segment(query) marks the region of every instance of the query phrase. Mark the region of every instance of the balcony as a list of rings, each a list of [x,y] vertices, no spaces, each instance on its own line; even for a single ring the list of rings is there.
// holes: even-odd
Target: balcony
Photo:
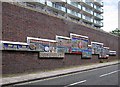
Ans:
[[[82,10],[92,15],[93,15],[93,11],[84,7],[82,7]]]
[[[93,7],[93,3],[90,2],[86,2],[86,4],[92,7]]]
[[[94,21],[95,26],[99,26],[102,27],[103,26],[103,22],[95,20]]]
[[[103,16],[99,14],[95,13],[94,12],[94,16],[98,18],[99,19],[103,19]]]
[[[61,2],[66,2],[66,0],[54,0],[52,1]]]
[[[39,5],[37,6],[45,5],[45,0],[33,0],[33,2],[25,2],[33,5]]]
[[[67,13],[73,16],[74,17],[81,18],[81,14],[69,9],[67,9]]]
[[[55,4],[53,4],[53,7],[64,12],[66,11],[66,8],[62,6]]]
[[[83,15],[82,14],[82,19],[83,19],[87,22],[91,22],[92,24],[93,20],[93,19],[87,16]]]
[[[86,6],[92,7],[93,9],[93,3],[89,2],[91,1],[86,0],[82,0],[82,3]]]
[[[52,2],[48,1],[47,0],[47,5],[51,7],[52,7]]]
[[[35,2],[42,3],[40,4],[45,4],[45,0],[35,0]]]
[[[76,2],[72,2],[68,0],[67,3],[68,4],[75,7],[79,9],[81,9],[81,5],[80,5]]]
[[[95,0],[95,2],[94,2],[96,5],[103,6],[103,4],[102,0]]]
[[[50,7],[54,8],[56,10],[66,12],[66,8],[62,6],[55,3],[53,3],[49,1],[47,1],[47,5]]]
[[[95,5],[94,6],[95,10],[100,11],[98,12],[103,13],[103,9]]]

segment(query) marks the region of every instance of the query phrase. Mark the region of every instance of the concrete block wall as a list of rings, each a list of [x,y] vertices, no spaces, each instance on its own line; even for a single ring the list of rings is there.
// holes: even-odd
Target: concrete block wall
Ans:
[[[83,35],[88,36],[90,41],[89,44],[91,41],[95,41],[100,42],[105,44],[103,45],[110,47],[111,50],[116,50],[117,52],[117,56],[111,57],[109,58],[110,62],[112,60],[116,60],[118,57],[118,37],[114,36],[104,32],[92,29],[76,23],[67,20],[61,19],[54,17],[35,11],[18,6],[7,3],[2,3],[2,40],[9,41],[26,42],[27,40],[27,36],[30,37],[37,37],[49,39],[55,39],[55,37],[56,35],[69,36],[70,33],[74,33]],[[52,69],[65,67],[70,66],[86,64],[91,63],[96,63],[100,61],[100,59],[98,59],[98,56],[93,55],[92,59],[81,59],[81,56],[79,55],[65,55],[65,58],[63,59],[38,59],[38,53],[34,52],[25,52],[7,51],[2,51],[2,56],[3,70],[3,74],[7,74],[20,73],[37,71],[50,70]]]

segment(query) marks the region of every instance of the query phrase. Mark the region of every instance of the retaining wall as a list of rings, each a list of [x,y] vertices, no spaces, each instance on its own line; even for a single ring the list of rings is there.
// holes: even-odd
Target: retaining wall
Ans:
[[[71,21],[63,19],[61,19],[45,14],[32,10],[28,9],[18,6],[7,3],[2,3],[2,40],[9,41],[25,42],[27,41],[27,37],[37,37],[49,39],[55,39],[56,34],[57,35],[68,36],[69,38],[69,34],[72,33],[84,35],[89,37],[90,42],[93,41],[104,43],[104,46],[106,46],[110,47],[111,50],[116,50],[117,52],[117,56],[113,56],[108,59],[109,61],[116,60],[118,57],[118,37],[111,35],[102,31],[95,30],[84,26],[80,24],[75,23]],[[65,67],[77,65],[87,64],[90,63],[96,63],[100,61],[100,59],[98,59],[98,56],[92,55],[94,56],[90,59],[81,59],[81,56],[79,55],[71,55],[67,54],[64,59],[39,59],[38,57],[38,53],[36,52],[28,52],[22,51],[24,52],[8,51],[2,51],[2,60],[3,74],[23,73],[26,72],[41,71],[48,70]]]

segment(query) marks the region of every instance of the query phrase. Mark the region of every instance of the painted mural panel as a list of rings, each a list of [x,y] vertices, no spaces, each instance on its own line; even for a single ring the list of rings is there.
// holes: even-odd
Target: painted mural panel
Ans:
[[[39,38],[27,37],[27,42],[30,46],[30,49],[33,50],[39,51],[42,52],[56,52],[56,41],[54,40],[43,39]]]
[[[102,51],[101,58],[108,58],[109,56],[109,47],[103,47]]]
[[[71,40],[72,44],[71,53],[82,54],[82,52],[86,52],[86,51],[88,47],[88,37],[86,36],[79,35],[70,33]]]
[[[109,53],[110,56],[116,56],[116,51],[114,51],[110,50]]]
[[[91,42],[92,48],[92,54],[99,54],[97,55],[102,56],[103,44],[104,43],[95,42]]]
[[[61,36],[56,36],[57,46],[56,48],[57,52],[68,53],[70,53],[71,47],[71,39],[67,37]]]
[[[91,42],[91,45],[88,45],[89,40],[87,36],[84,36],[76,34],[70,33],[70,39],[69,37],[59,36],[56,35],[56,40],[42,39],[41,38],[27,37],[27,43],[20,42],[4,41],[0,41],[0,50],[15,50],[19,51],[23,50],[28,51],[36,51],[40,52],[39,54],[44,57],[45,55],[49,54],[48,58],[49,57],[56,57],[58,55],[59,57],[63,57],[64,52],[65,53],[78,54],[82,55],[82,58],[91,58],[92,56],[92,54],[96,54],[99,55],[99,58],[108,58],[110,54],[111,55],[116,55],[116,51],[111,51],[110,52],[109,47],[105,47],[102,45],[104,45],[103,43],[95,42]]]
[[[92,49],[91,44],[90,46],[89,44],[87,49],[82,51],[82,58],[92,58]]]
[[[20,50],[28,50],[28,44],[27,43],[19,42],[5,41],[0,41],[1,46],[0,49],[3,50],[17,50],[15,51]]]

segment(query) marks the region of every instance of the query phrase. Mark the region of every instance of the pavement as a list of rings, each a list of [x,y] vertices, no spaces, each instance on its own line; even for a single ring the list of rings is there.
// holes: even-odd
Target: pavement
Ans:
[[[62,87],[71,87],[69,86],[75,87],[73,86],[77,87],[81,87],[82,84],[82,87],[87,87],[85,86],[90,87],[88,86],[95,87],[111,87],[112,84],[112,87],[118,87],[119,83],[120,83],[118,79],[120,79],[117,77],[120,77],[118,73],[120,72],[120,70],[118,66],[120,66],[120,64],[114,64],[116,65],[112,65],[103,67],[90,70],[74,73],[60,76],[44,79],[38,80],[27,82],[17,84],[11,85],[13,86],[17,86],[19,87],[24,86],[28,87],[26,86],[39,86],[43,87],[46,86],[55,87],[53,86],[57,87],[55,86]]]
[[[38,80],[45,79],[49,78],[54,77],[65,75],[79,72],[90,70],[103,67],[118,64],[116,63],[120,63],[119,61],[115,61],[111,62],[101,63],[89,65],[85,66],[72,68],[66,69],[55,70],[53,71],[43,72],[32,74],[23,75],[12,77],[10,77],[0,78],[0,85],[4,86],[16,84],[27,82],[32,81]]]

